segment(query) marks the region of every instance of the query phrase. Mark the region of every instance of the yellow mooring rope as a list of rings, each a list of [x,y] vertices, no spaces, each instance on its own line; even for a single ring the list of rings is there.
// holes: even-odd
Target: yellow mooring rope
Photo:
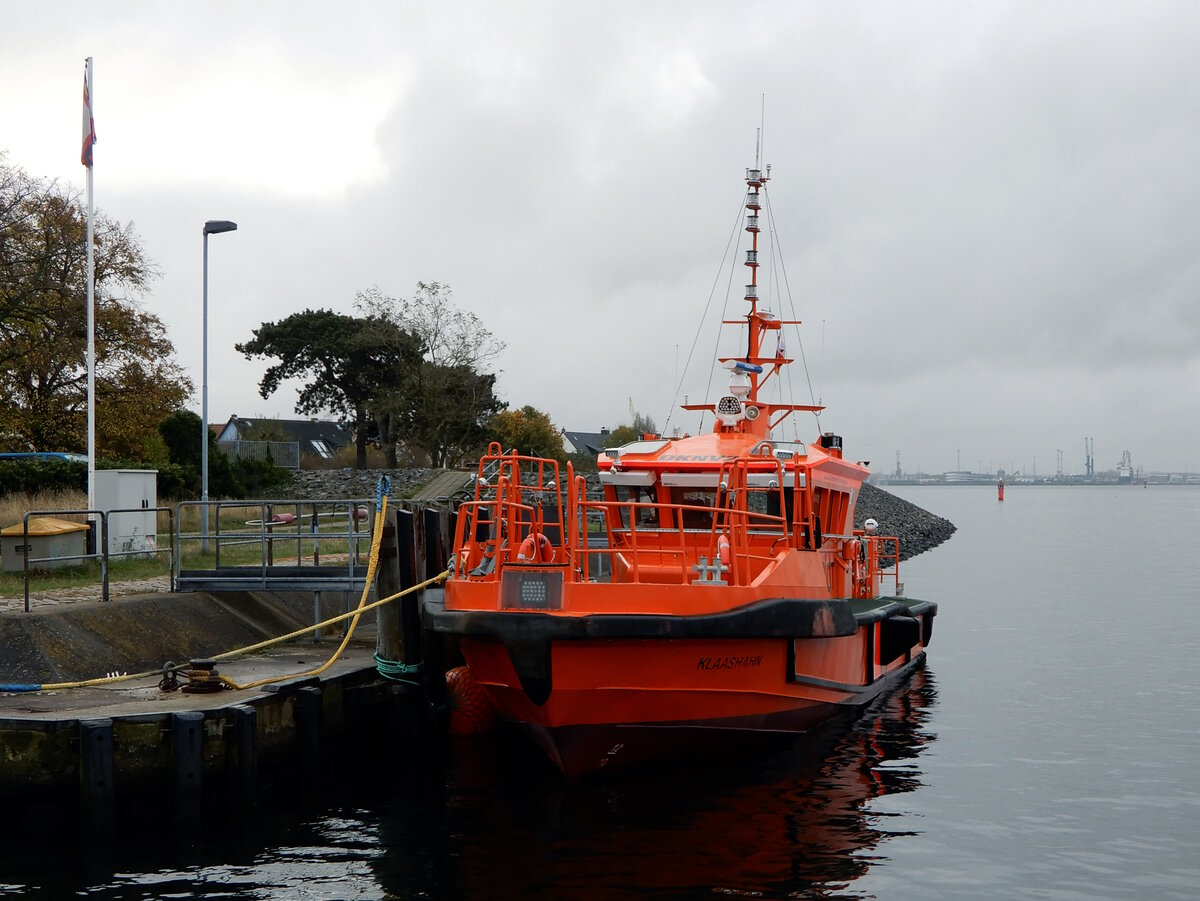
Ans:
[[[415,585],[369,604],[366,601],[375,577],[387,504],[387,493],[382,491],[373,531],[371,549],[363,592],[356,610],[341,614],[287,634],[219,654],[207,659],[216,661],[250,653],[303,636],[316,630],[350,619],[351,623],[340,645],[323,665],[305,672],[280,675],[242,684],[224,675],[219,677],[223,684],[235,690],[244,690],[282,681],[319,675],[329,669],[340,657],[351,640],[363,613],[445,580],[449,574],[449,570]],[[160,669],[140,673],[114,675],[78,681],[22,686],[0,686],[0,690],[61,690],[113,684],[164,674]],[[189,665],[180,665],[172,671],[188,671]]]

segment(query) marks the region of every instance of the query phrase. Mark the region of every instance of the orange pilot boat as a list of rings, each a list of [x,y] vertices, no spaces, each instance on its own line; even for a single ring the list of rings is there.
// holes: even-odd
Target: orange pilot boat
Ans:
[[[480,461],[474,497],[459,507],[450,574],[443,591],[426,595],[425,628],[454,637],[473,679],[503,719],[522,725],[562,770],[572,776],[653,756],[697,750],[746,733],[796,733],[875,699],[923,663],[937,604],[905,597],[898,579],[899,540],[881,533],[872,519],[855,529],[855,503],[870,470],[843,457],[841,437],[823,432],[813,443],[773,439],[773,429],[796,411],[820,412],[822,406],[769,403],[762,388],[788,364],[782,341],[766,346],[787,322],[760,308],[758,289],[759,216],[768,175],[757,168],[747,170],[748,313],[731,323],[747,328],[744,356],[721,359],[730,379],[728,394],[712,404],[683,406],[715,415],[711,432],[689,437],[647,437],[604,452],[598,459],[600,498],[569,465],[492,448]]]

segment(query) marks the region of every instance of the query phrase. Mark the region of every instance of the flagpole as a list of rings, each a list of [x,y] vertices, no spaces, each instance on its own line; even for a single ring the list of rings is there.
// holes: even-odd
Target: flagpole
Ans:
[[[86,259],[87,263],[87,454],[88,458],[87,473],[88,511],[95,508],[95,359],[94,266],[94,190],[93,167],[90,161],[86,168],[88,206]],[[89,56],[86,60],[86,72],[85,83],[89,113],[94,110],[93,75],[93,59]]]

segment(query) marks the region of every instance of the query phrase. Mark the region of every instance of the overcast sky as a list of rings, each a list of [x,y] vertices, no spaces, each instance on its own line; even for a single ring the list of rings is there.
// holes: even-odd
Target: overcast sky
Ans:
[[[246,360],[234,350],[260,323],[321,306],[349,313],[360,289],[410,298],[418,281],[440,281],[508,347],[498,362],[503,399],[544,409],[560,428],[591,431],[629,421],[629,405],[663,425],[696,431],[696,414],[672,413],[673,404],[705,398],[714,350],[736,352],[736,330],[718,344],[715,321],[743,313],[744,267],[719,269],[740,210],[759,125],[787,287],[770,298],[775,311],[805,320],[787,349],[808,364],[792,366],[792,400],[827,404],[818,426],[809,414],[796,423],[802,439],[830,429],[843,435],[848,455],[881,470],[1007,469],[1043,473],[1083,471],[1085,436],[1094,439],[1097,470],[1114,468],[1126,448],[1145,472],[1200,469],[1200,3],[1189,2],[616,3],[4,3],[0,42],[0,150],[30,174],[85,187],[79,152],[83,59],[94,56],[95,198],[102,213],[133,226],[161,273],[142,302],[165,322],[179,359],[201,386],[202,224],[206,219],[235,219],[239,231],[209,238],[209,420],[236,414],[294,416],[294,386],[263,400],[256,389],[267,363]]]

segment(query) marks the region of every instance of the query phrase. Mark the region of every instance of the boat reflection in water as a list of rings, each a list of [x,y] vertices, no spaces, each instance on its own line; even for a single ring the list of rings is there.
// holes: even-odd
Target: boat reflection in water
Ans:
[[[582,898],[637,897],[858,897],[851,884],[884,859],[874,851],[882,840],[906,833],[889,828],[890,815],[871,812],[871,802],[879,797],[912,791],[922,786],[915,759],[935,736],[924,729],[936,696],[932,674],[922,667],[913,677],[851,719],[842,718],[769,747],[756,741],[754,750],[709,754],[570,784],[530,755],[520,741],[498,753],[500,740],[455,744],[447,777],[440,839],[431,847],[428,832],[412,847],[417,830],[397,817],[388,820],[407,835],[383,836],[393,855],[415,852],[438,884],[422,886],[435,894],[466,898],[537,896]],[[418,886],[410,884],[388,886],[401,897]],[[398,862],[393,856],[387,868],[394,874]]]
[[[894,800],[880,813],[872,802],[922,787],[918,756],[935,737],[926,727],[937,700],[933,676],[919,667],[910,678],[850,719],[842,718],[766,747],[763,736],[742,736],[741,750],[696,756],[569,782],[541,755],[530,755],[525,737],[506,731],[441,747],[420,742],[374,741],[348,751],[320,780],[297,782],[258,807],[235,815],[216,810],[200,829],[147,816],[108,831],[86,828],[57,811],[54,819],[14,818],[4,827],[0,896],[211,899],[236,897],[525,899],[530,898],[859,898],[854,882],[887,860],[879,846],[911,823]]]

